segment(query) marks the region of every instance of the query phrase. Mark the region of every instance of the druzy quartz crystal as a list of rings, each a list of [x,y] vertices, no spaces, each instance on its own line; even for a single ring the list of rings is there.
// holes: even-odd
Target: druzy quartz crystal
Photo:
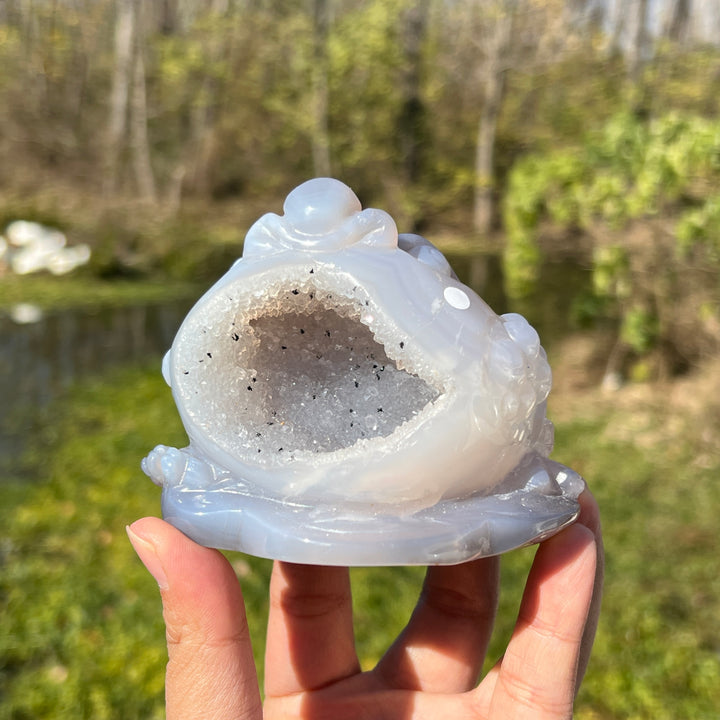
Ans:
[[[257,220],[246,236],[242,258],[201,298],[186,317],[162,366],[190,441],[186,449],[157,446],[142,462],[143,469],[161,488],[164,518],[201,544],[296,562],[352,565],[449,564],[498,553],[545,538],[576,519],[583,480],[574,471],[549,459],[554,429],[545,412],[552,375],[536,332],[520,314],[497,315],[469,288],[459,282],[443,255],[420,235],[399,235],[392,217],[378,209],[363,209],[353,191],[339,181],[321,177],[300,185],[286,198],[283,216],[270,213]]]

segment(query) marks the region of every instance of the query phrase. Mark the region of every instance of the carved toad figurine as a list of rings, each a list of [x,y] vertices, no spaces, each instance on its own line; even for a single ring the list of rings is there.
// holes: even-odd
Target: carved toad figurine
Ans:
[[[298,562],[365,565],[451,563],[497,553],[543,538],[576,519],[583,481],[574,471],[547,459],[553,443],[553,428],[545,413],[552,375],[536,331],[518,314],[497,315],[469,288],[458,281],[441,252],[417,235],[399,235],[392,217],[378,209],[363,209],[352,190],[335,179],[317,178],[300,185],[285,199],[284,215],[266,214],[247,233],[242,258],[201,298],[185,319],[163,364],[163,374],[171,389],[191,444],[183,450],[158,446],[142,462],[143,469],[163,490],[163,516],[200,543]]]

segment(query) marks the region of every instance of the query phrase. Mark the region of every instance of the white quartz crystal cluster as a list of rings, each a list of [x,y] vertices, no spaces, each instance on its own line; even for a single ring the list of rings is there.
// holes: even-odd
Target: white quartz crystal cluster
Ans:
[[[201,542],[297,561],[378,564],[384,562],[452,562],[530,541],[574,518],[582,479],[547,459],[554,438],[544,405],[551,385],[551,372],[536,332],[519,314],[497,315],[470,289],[458,281],[442,254],[419,235],[399,235],[392,218],[381,210],[362,209],[353,191],[338,181],[320,177],[297,187],[286,199],[283,215],[266,214],[248,231],[242,259],[189,312],[162,366],[190,440],[188,449],[157,447],[143,462],[143,469],[162,487],[164,516]],[[460,511],[463,529],[439,541],[438,528]],[[504,542],[490,537],[504,525]],[[506,519],[525,513],[524,525]]]
[[[286,459],[280,453],[331,452],[350,447],[363,438],[387,437],[438,397],[438,391],[416,376],[398,368],[386,354],[383,346],[376,342],[367,326],[349,320],[316,300],[318,291],[308,289],[277,298],[277,311],[249,321],[243,334],[238,358],[241,365],[250,369],[239,375],[241,401],[237,410],[242,426],[237,430],[243,449],[255,448],[277,461]]]

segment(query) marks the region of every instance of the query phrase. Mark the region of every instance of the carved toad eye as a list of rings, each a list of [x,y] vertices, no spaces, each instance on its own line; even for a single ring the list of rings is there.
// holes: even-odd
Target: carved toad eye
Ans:
[[[201,543],[289,560],[343,564],[458,562],[485,554],[495,554],[546,535],[574,519],[583,482],[575,473],[546,459],[552,447],[552,426],[545,416],[545,401],[550,388],[550,371],[536,333],[520,315],[497,316],[472,290],[459,283],[442,254],[422,237],[398,234],[391,218],[380,210],[362,210],[352,190],[337,181],[317,178],[295,189],[286,200],[284,216],[264,215],[248,233],[243,258],[190,310],[162,367],[191,442],[183,451],[158,446],[143,462],[144,470],[163,487],[163,512],[167,518]]]

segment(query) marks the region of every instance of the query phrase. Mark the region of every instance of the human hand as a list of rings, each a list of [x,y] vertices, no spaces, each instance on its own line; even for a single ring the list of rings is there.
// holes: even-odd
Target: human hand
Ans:
[[[127,528],[132,544],[161,588],[169,654],[166,682],[167,720],[307,718],[395,720],[571,718],[575,694],[586,669],[598,619],[603,572],[603,553],[597,504],[587,490],[580,498],[582,509],[578,522],[539,545],[528,579],[516,625],[505,654],[477,686],[492,629],[497,604],[499,560],[488,558],[454,566],[429,567],[419,602],[405,629],[373,670],[361,672],[354,644],[350,583],[347,569],[275,562],[271,582],[265,670],[265,700],[263,712],[240,585],[228,561],[217,551],[199,546],[158,518],[143,518]]]

